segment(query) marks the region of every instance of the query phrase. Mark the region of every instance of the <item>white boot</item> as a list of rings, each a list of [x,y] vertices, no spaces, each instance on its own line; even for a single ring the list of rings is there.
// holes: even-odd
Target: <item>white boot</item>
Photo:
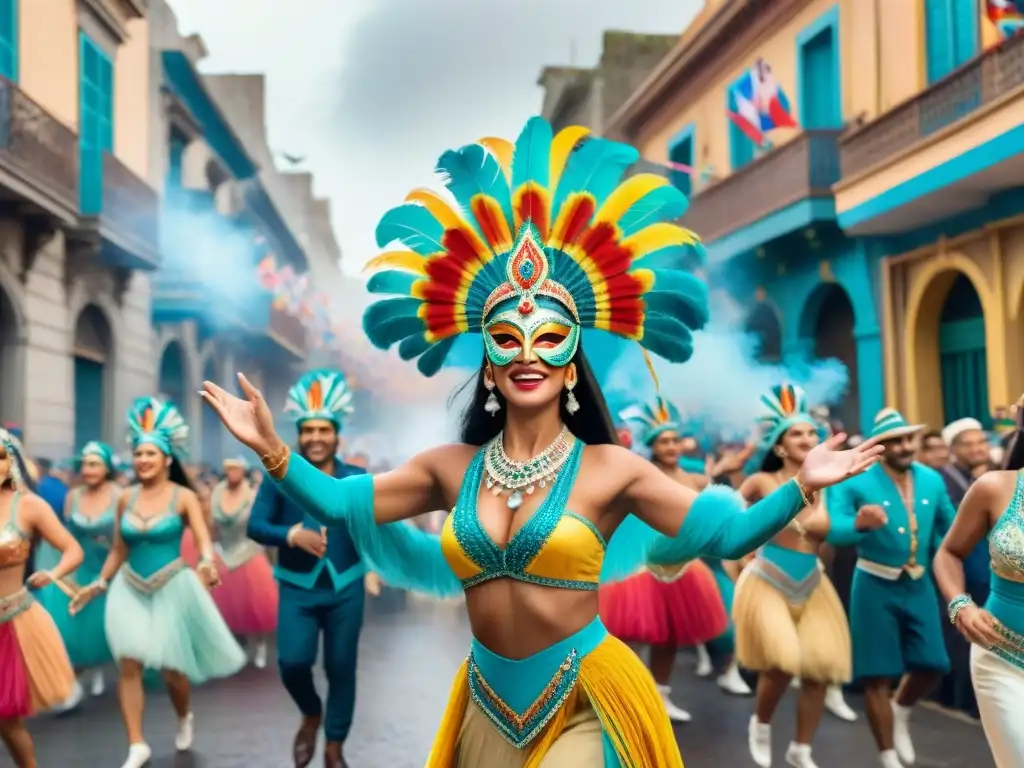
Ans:
[[[105,690],[105,681],[103,673],[101,669],[95,669],[92,674],[90,688],[90,692],[93,697],[101,696]]]
[[[771,725],[766,723],[760,723],[757,719],[756,715],[752,715],[748,727],[748,743],[750,754],[755,764],[762,768],[770,768],[772,760],[771,745]]]
[[[800,744],[792,741],[788,746],[785,758],[787,764],[796,768],[818,768],[816,763],[811,759],[811,745],[807,744]]]
[[[130,745],[128,756],[122,767],[123,768],[142,768],[148,764],[152,753],[150,748],[145,742],[141,742]]]
[[[742,696],[749,696],[752,692],[750,688],[739,673],[738,665],[733,661],[722,675],[718,677],[717,682],[718,686],[727,692],[731,694]]]
[[[187,751],[191,748],[194,738],[193,719],[193,715],[190,711],[186,716],[178,720],[178,726],[175,741],[175,746],[178,751]]]
[[[879,753],[880,765],[884,768],[906,768],[900,760],[895,750],[890,749]]]
[[[702,678],[710,676],[714,670],[711,660],[710,655],[707,650],[705,645],[701,644],[696,647],[696,651],[697,661],[695,671],[695,675]]]
[[[258,669],[265,669],[267,662],[267,646],[266,641],[261,641],[257,643],[254,654],[253,661],[254,666]]]
[[[668,714],[670,720],[677,722],[691,722],[691,714],[675,705],[671,700],[669,695],[671,691],[670,686],[657,685],[657,688]]]
[[[912,766],[916,758],[914,747],[911,739],[909,725],[912,708],[902,706],[892,700],[893,720],[893,743],[900,762],[907,766]]]
[[[838,718],[847,722],[854,722],[858,718],[857,714],[845,701],[841,687],[837,685],[832,685],[827,688],[825,699],[825,705],[828,711]]]

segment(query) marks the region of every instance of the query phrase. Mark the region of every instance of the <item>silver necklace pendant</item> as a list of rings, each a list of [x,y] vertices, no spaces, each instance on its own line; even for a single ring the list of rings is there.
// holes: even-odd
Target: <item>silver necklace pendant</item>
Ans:
[[[515,512],[522,504],[523,500],[523,495],[521,491],[517,490],[510,494],[507,500],[507,507]]]

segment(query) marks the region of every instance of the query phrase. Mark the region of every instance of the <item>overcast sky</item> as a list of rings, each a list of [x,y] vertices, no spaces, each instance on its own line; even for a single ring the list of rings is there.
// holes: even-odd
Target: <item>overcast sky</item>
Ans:
[[[355,273],[376,252],[372,234],[380,214],[402,201],[406,192],[416,186],[433,185],[431,170],[441,151],[489,134],[514,138],[526,118],[540,111],[542,92],[535,82],[545,65],[594,65],[599,55],[603,29],[679,34],[701,6],[703,0],[518,0],[502,2],[495,0],[169,0],[183,33],[200,32],[211,54],[200,67],[207,72],[265,72],[268,80],[268,125],[272,149],[306,157],[302,168],[315,173],[317,193],[332,199],[335,226],[347,271]]]

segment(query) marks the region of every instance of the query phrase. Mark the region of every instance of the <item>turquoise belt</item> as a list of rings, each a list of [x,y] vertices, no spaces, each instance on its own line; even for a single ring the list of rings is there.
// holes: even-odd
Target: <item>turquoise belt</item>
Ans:
[[[600,618],[595,618],[591,623],[571,636],[525,659],[513,660],[497,655],[474,639],[468,661],[469,689],[472,699],[508,742],[518,748],[524,748],[539,734],[565,702],[577,683],[582,659],[597,647],[608,635]]]

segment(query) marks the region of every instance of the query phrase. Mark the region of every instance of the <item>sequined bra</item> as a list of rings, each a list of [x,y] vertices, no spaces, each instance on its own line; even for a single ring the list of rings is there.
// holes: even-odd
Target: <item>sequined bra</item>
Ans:
[[[8,568],[23,565],[29,558],[31,551],[31,538],[17,525],[17,512],[22,493],[18,490],[13,496],[9,509],[8,520],[0,529],[0,569]]]
[[[120,532],[127,549],[127,566],[141,577],[148,577],[180,559],[181,540],[184,530],[184,521],[178,510],[179,487],[175,486],[167,509],[162,513],[144,517],[135,510],[139,495],[138,486],[133,490],[121,519]]]
[[[577,440],[565,465],[538,508],[502,549],[491,538],[482,526],[477,513],[477,502],[484,474],[484,452],[479,452],[471,463],[464,478],[455,508],[446,520],[441,532],[441,548],[447,562],[465,589],[496,578],[508,578],[519,581],[576,590],[597,590],[606,547],[605,539],[591,521],[565,509],[579,469],[584,444]]]
[[[1008,507],[994,526],[989,537],[989,548],[992,573],[999,577],[1011,582],[1024,583],[1024,517],[1021,512],[1024,507],[1024,471],[1018,473],[1014,494]]]

